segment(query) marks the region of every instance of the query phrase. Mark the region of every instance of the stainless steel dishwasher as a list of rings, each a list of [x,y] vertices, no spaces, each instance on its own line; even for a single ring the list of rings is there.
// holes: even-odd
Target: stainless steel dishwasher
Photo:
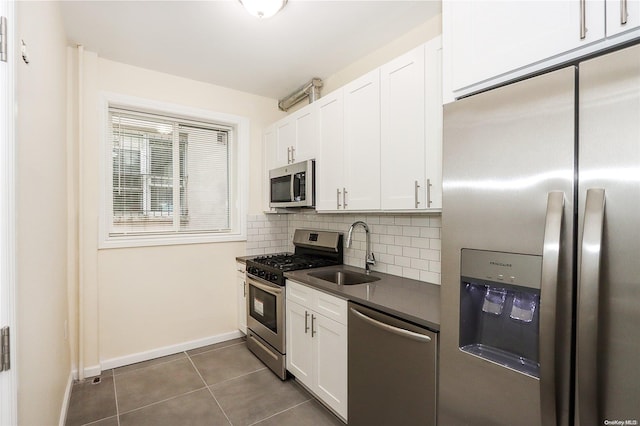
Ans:
[[[436,426],[437,353],[438,337],[437,333],[354,303],[349,302],[348,321],[348,426],[394,425],[405,425]]]

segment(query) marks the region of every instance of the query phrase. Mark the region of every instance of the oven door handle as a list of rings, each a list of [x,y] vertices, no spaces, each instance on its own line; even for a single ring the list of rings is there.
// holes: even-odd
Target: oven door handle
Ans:
[[[270,285],[263,284],[259,282],[255,279],[253,278],[249,278],[249,285],[253,285],[258,288],[266,292],[276,296],[280,296],[282,293],[282,289],[279,287],[277,288]]]

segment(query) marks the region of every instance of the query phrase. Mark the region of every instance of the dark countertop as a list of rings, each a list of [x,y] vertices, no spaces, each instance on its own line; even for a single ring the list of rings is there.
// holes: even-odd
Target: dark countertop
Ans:
[[[337,296],[378,310],[438,332],[440,325],[440,289],[439,285],[372,271],[370,275],[381,279],[368,284],[338,285],[309,275],[309,273],[316,273],[322,271],[338,271],[343,270],[364,273],[363,269],[345,265],[286,272],[285,277],[290,279]]]

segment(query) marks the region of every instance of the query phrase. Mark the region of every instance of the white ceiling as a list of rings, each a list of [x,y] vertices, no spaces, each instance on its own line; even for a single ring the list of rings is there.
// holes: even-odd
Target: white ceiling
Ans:
[[[288,95],[314,77],[326,78],[381,46],[395,39],[440,13],[441,5],[439,0],[404,1],[290,0],[283,10],[273,18],[260,20],[252,16],[235,0],[187,1],[85,1],[62,1],[62,14],[69,41],[108,59],[278,99]]]

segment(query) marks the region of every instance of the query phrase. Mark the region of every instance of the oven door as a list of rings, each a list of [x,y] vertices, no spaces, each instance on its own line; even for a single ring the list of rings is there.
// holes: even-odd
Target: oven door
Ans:
[[[247,326],[254,332],[275,349],[282,354],[285,354],[284,300],[284,288],[267,282],[247,274],[248,293],[247,302]]]

